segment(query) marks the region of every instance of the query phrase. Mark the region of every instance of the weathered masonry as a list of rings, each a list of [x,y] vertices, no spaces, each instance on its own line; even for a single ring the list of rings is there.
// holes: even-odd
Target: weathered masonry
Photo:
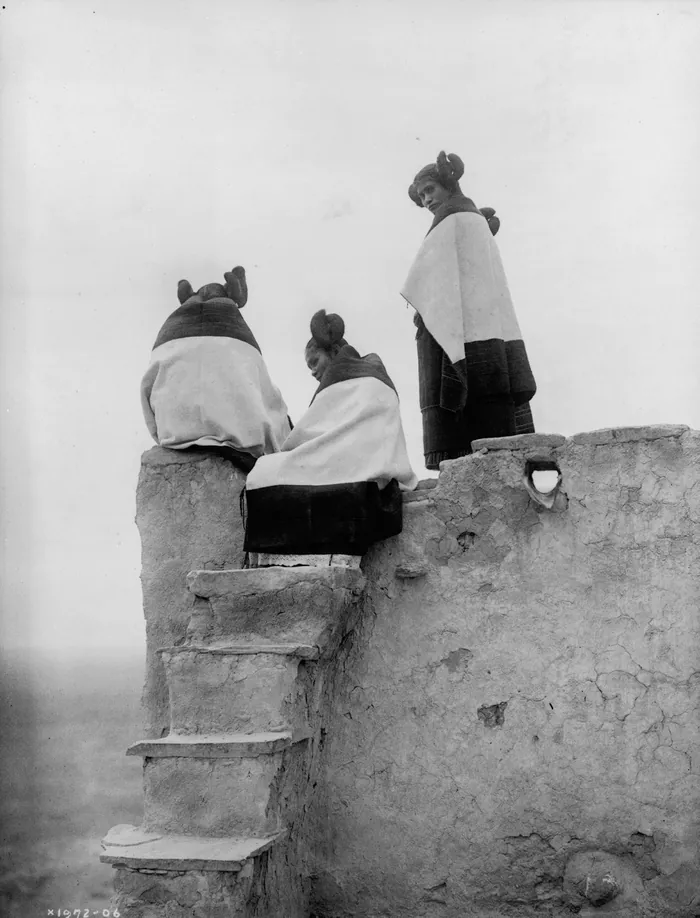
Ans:
[[[443,464],[437,484],[406,496],[404,533],[370,550],[359,570],[335,565],[243,569],[239,495],[245,479],[222,459],[154,449],[144,455],[138,497],[148,644],[145,736],[128,751],[144,758],[145,818],[142,827],[115,827],[105,839],[103,860],[116,866],[116,903],[127,918],[521,918],[610,915],[628,918],[698,918],[700,905],[700,434],[680,425],[596,431],[569,437],[534,435],[477,442],[475,455]],[[554,491],[540,493],[536,473],[544,468],[559,472]]]

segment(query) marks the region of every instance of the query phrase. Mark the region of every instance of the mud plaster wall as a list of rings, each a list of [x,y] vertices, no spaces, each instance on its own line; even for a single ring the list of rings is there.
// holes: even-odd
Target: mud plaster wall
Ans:
[[[700,748],[698,702],[700,693],[700,434],[678,427],[593,432],[570,438],[530,438],[528,449],[498,449],[445,464],[431,500],[406,505],[404,534],[373,549],[363,561],[368,584],[364,611],[343,656],[325,745],[325,780],[316,795],[315,914],[319,916],[517,916],[588,914],[691,916],[700,915]],[[522,481],[527,458],[554,460],[561,471],[563,493],[550,511],[531,500]],[[587,865],[596,858],[614,874],[618,895],[608,905],[585,894]]]
[[[245,483],[245,476],[225,459],[205,453],[169,450],[156,447],[143,454],[137,492],[137,521],[142,543],[142,584],[147,643],[147,658],[143,705],[147,736],[160,737],[169,731],[168,692],[162,663],[155,651],[183,643],[196,600],[187,588],[186,577],[190,570],[236,568],[243,566],[243,527],[239,504],[240,494]]]

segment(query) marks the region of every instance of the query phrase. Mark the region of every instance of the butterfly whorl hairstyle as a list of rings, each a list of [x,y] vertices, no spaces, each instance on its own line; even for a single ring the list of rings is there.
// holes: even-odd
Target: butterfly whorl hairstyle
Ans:
[[[457,154],[446,154],[442,150],[437,157],[436,163],[428,164],[418,172],[408,190],[409,197],[419,207],[424,207],[418,192],[418,183],[429,179],[439,184],[457,196],[462,194],[459,182],[464,173],[464,163]],[[489,207],[480,209],[480,212],[486,219],[492,234],[496,235],[500,227],[500,220],[494,209]]]
[[[343,338],[345,327],[343,319],[338,314],[328,314],[323,309],[316,312],[313,316],[310,323],[311,338],[305,347],[309,349],[318,349],[334,355],[342,347],[347,345],[347,341]]]
[[[448,154],[442,151],[438,154],[436,163],[428,164],[419,171],[414,178],[413,182],[409,187],[408,194],[412,201],[420,207],[424,206],[418,194],[417,187],[418,183],[427,179],[431,179],[453,193],[460,192],[459,179],[464,175],[464,163],[456,154]]]
[[[237,266],[230,271],[224,273],[225,285],[217,283],[206,284],[197,291],[196,295],[205,300],[218,297],[231,299],[239,308],[243,308],[247,303],[248,293],[245,268],[241,266]],[[177,291],[179,301],[182,305],[195,294],[191,284],[187,279],[179,280]]]

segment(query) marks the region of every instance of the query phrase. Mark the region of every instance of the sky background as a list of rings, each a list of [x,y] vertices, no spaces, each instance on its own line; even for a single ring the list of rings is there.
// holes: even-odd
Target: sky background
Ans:
[[[176,305],[176,281],[185,276],[198,288],[239,263],[246,267],[250,294],[245,313],[295,420],[315,390],[302,358],[311,314],[322,306],[345,317],[347,339],[362,352],[379,351],[399,391],[410,455],[423,476],[413,316],[398,292],[431,219],[405,193],[414,173],[445,148],[466,162],[462,188],[480,206],[495,206],[503,224],[497,239],[538,387],[533,409],[537,430],[568,434],[601,427],[669,422],[700,427],[698,291],[700,287],[700,3],[641,0],[365,0],[148,0],[6,0],[0,11],[0,426],[2,561],[2,642],[7,648],[38,647],[64,655],[107,650],[141,653],[144,643],[138,534],[133,520],[140,453],[152,445],[141,415],[139,387],[156,333]]]

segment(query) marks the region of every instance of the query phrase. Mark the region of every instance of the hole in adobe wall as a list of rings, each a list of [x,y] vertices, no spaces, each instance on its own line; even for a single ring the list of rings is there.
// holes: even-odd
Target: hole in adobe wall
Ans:
[[[532,500],[546,509],[551,509],[555,507],[555,503],[562,484],[562,476],[559,468],[553,460],[545,459],[531,459],[526,462],[523,477],[523,482]]]
[[[528,460],[526,463],[525,474],[535,490],[541,494],[550,494],[557,486],[561,481],[561,473],[556,463],[550,460]]]
[[[544,494],[549,494],[556,486],[559,480],[559,473],[552,468],[551,470],[534,470],[532,473],[532,481],[533,485],[538,492]]]

